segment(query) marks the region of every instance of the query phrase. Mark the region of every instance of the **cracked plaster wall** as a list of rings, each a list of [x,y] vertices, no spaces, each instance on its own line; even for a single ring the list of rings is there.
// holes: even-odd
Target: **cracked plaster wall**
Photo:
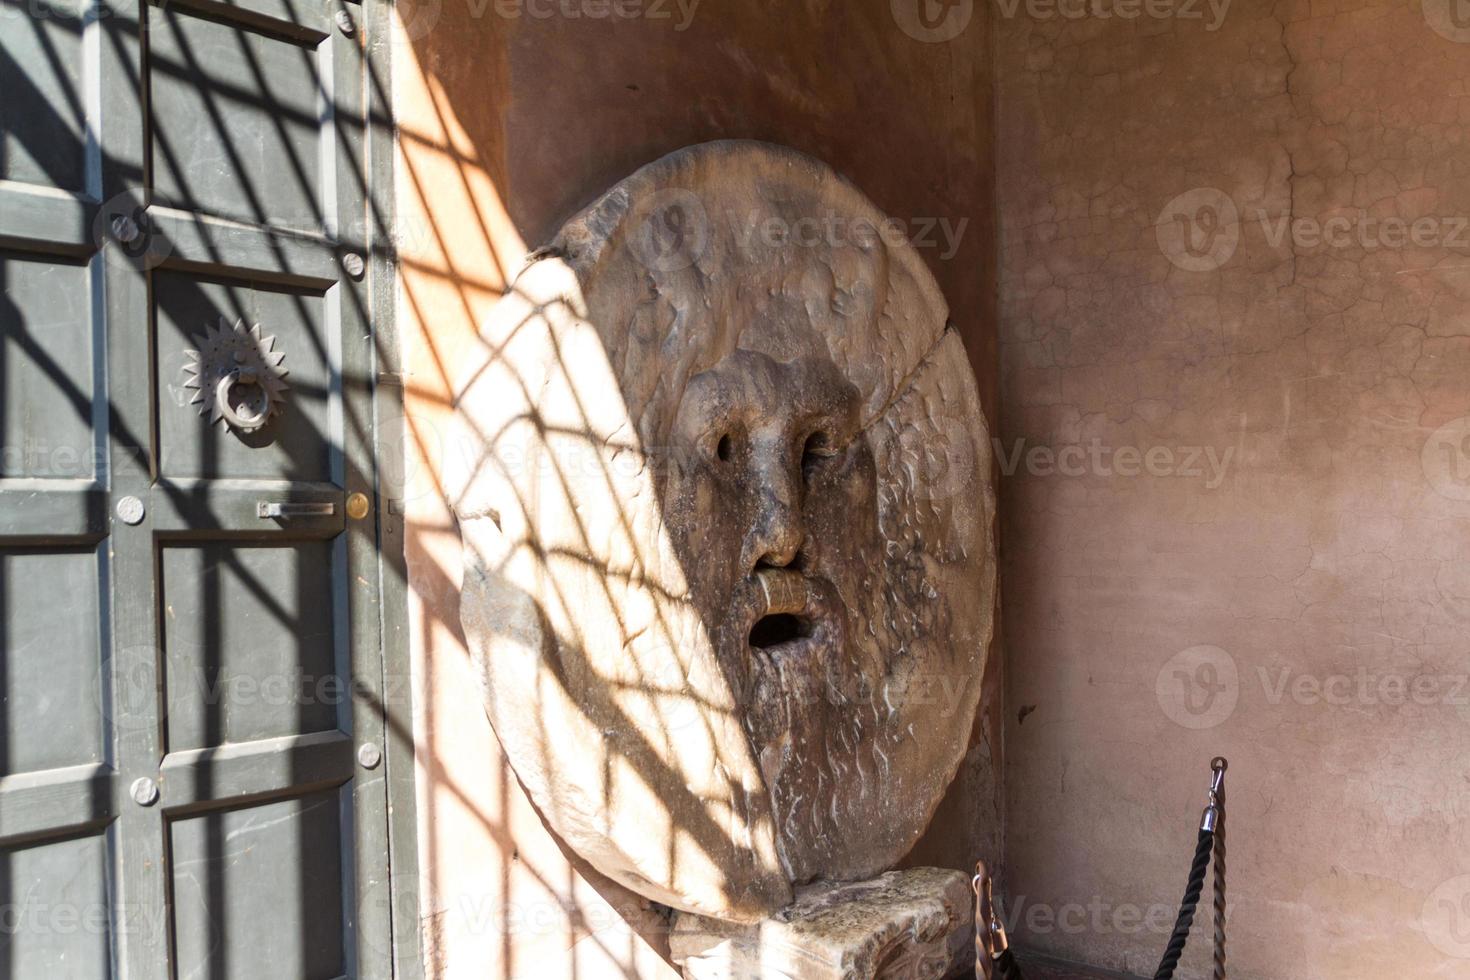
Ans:
[[[1204,17],[1064,18],[1022,6],[998,22],[998,194],[1001,211],[1001,447],[1017,468],[1003,483],[1003,603],[1006,617],[1007,885],[1015,934],[1025,943],[1074,959],[1151,975],[1183,886],[1211,755],[1228,755],[1232,978],[1460,977],[1470,975],[1470,719],[1470,429],[1470,332],[1470,19],[1440,3],[1235,1],[1214,31]],[[1209,925],[1203,916],[1180,976],[1206,977]],[[1319,243],[1312,223],[1346,217],[1349,234]],[[1418,241],[1399,241],[1386,217],[1421,222]]]

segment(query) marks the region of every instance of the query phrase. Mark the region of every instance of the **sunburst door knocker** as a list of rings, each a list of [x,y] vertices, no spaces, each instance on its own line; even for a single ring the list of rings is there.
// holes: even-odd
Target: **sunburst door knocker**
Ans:
[[[275,336],[262,337],[259,323],[248,327],[239,318],[232,324],[222,315],[217,326],[207,325],[203,336],[193,337],[198,349],[184,351],[191,361],[184,366],[193,374],[184,387],[198,389],[189,404],[200,404],[200,414],[209,416],[210,424],[223,423],[243,434],[261,430],[275,416],[284,411],[287,370],[280,367],[285,355],[274,350]]]

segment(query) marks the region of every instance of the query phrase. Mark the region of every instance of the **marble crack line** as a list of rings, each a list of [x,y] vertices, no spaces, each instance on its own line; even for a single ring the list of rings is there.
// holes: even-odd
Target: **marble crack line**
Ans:
[[[862,423],[853,437],[855,439],[864,435],[884,418],[891,408],[915,387],[919,378],[933,361],[936,352],[939,346],[953,330],[952,322],[947,321],[943,329],[910,371],[895,385],[893,393],[873,415]]]

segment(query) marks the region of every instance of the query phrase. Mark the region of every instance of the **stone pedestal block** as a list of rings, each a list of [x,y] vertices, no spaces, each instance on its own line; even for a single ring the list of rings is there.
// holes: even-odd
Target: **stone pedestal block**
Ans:
[[[814,885],[799,891],[796,901],[769,918],[753,924],[739,924],[678,912],[671,939],[672,956],[688,980],[929,980],[965,975],[973,969],[973,898],[967,875],[948,869],[920,868],[886,873],[864,882]]]

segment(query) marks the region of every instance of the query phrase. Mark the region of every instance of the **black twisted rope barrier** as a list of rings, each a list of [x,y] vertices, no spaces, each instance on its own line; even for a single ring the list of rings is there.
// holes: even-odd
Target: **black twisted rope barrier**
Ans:
[[[1218,810],[1218,822],[1214,836],[1213,866],[1214,904],[1214,980],[1226,980],[1226,948],[1225,925],[1227,904],[1226,899],[1226,844],[1225,793],[1222,781],[1216,794],[1216,802]]]
[[[1225,857],[1225,807],[1224,774],[1229,764],[1224,758],[1215,758],[1211,764],[1212,778],[1208,805],[1203,814],[1195,851],[1185,891],[1171,936],[1153,980],[1171,980],[1188,941],[1207,872],[1214,862],[1213,897],[1214,925],[1213,947],[1214,980],[1226,980],[1225,927],[1226,900]],[[976,895],[975,918],[976,980],[1024,980],[994,906],[991,879],[984,863],[979,861],[972,883]]]
[[[1214,840],[1213,830],[1200,830],[1187,885],[1172,934],[1158,968],[1154,975],[1154,980],[1171,980],[1188,939],[1206,874],[1209,868]]]

